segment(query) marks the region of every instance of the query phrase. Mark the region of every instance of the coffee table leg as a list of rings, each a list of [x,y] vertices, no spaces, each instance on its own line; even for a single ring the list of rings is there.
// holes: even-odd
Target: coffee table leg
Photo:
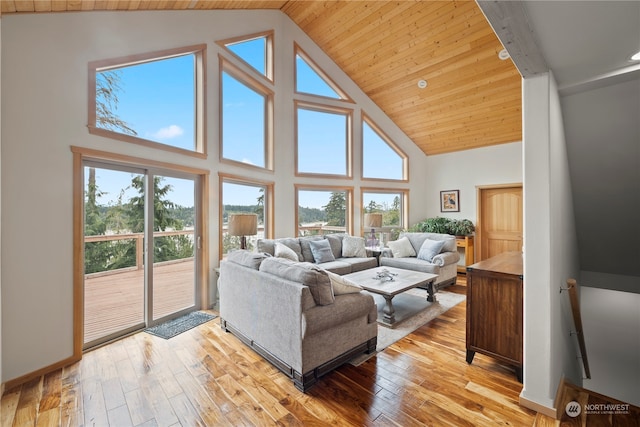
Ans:
[[[437,302],[434,290],[434,282],[432,281],[427,284],[427,293],[428,291],[427,300],[429,302]]]
[[[383,322],[387,324],[391,324],[395,323],[395,310],[392,303],[393,296],[384,296],[386,303],[385,307],[383,309]]]

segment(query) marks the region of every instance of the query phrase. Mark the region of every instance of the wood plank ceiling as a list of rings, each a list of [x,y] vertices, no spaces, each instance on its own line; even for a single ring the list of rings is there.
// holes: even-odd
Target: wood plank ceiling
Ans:
[[[288,16],[351,77],[357,85],[428,155],[445,153],[521,140],[521,77],[511,60],[500,60],[498,54],[502,46],[475,1],[315,1],[303,0],[273,1],[245,0],[215,1],[193,0],[188,1],[66,0],[1,0],[1,14],[51,12],[113,10],[159,10],[260,9],[279,9]],[[418,80],[429,82],[425,89],[418,88]]]

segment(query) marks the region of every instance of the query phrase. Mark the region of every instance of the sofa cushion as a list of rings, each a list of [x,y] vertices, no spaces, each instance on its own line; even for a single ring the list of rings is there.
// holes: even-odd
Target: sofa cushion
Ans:
[[[324,237],[329,241],[335,259],[342,257],[342,241],[345,235],[343,234],[329,234]]]
[[[348,263],[344,261],[344,258],[341,258],[334,261],[326,262],[321,264],[317,264],[317,266],[328,272],[332,272],[341,275],[348,274],[353,271],[352,266]]]
[[[432,262],[434,257],[440,253],[446,241],[438,241],[429,239],[425,239],[417,255],[417,258],[430,262]]]
[[[276,240],[272,239],[258,239],[257,244],[257,252],[265,252],[275,256],[275,241],[279,242],[292,249],[298,256],[298,261],[303,261],[303,257],[301,247],[298,239],[294,238],[281,238]]]
[[[309,288],[316,304],[321,305],[328,305],[333,303],[335,298],[330,280],[326,271],[325,271],[313,264],[306,262],[296,262],[282,258],[270,257],[263,260],[259,268],[260,272],[266,272],[291,281],[301,283]]]
[[[442,252],[457,252],[455,236],[447,234],[438,233],[422,232],[402,232],[399,236],[400,238],[407,237],[410,241],[416,252],[417,253],[420,249],[425,239],[440,241],[440,240],[445,241],[445,243],[442,249]]]
[[[338,261],[345,263],[350,265],[350,272],[355,272],[367,269],[374,268],[378,266],[378,262],[375,257],[357,258],[353,257],[351,258],[339,258]],[[345,274],[344,272],[340,274]]]
[[[426,273],[436,274],[440,274],[440,268],[438,265],[427,262],[419,259],[415,257],[395,258],[386,258],[380,257],[380,265],[423,272]],[[267,260],[263,261],[263,265],[264,264]]]
[[[287,259],[295,262],[299,261],[298,255],[294,252],[295,251],[282,243],[276,241],[274,245],[274,255],[275,257]]]
[[[364,238],[360,237],[352,236],[345,236],[342,240],[342,257],[354,257],[363,258],[367,256],[366,251]]]
[[[301,261],[311,262],[315,262],[314,256],[310,246],[310,242],[324,239],[324,236],[318,235],[311,236],[303,236],[298,239],[300,244],[303,259]]]
[[[388,246],[392,251],[394,258],[415,257],[416,253],[411,243],[407,237],[403,237],[395,241],[391,241],[387,243]]]
[[[258,270],[261,263],[264,259],[271,256],[270,254],[262,253],[257,253],[245,250],[235,250],[228,253],[226,257],[227,260],[253,269]]]
[[[362,287],[353,282],[346,278],[337,274],[331,272],[327,272],[332,284],[334,295],[340,295],[352,293],[357,293],[361,291]]]
[[[311,252],[313,256],[315,263],[323,263],[333,261],[335,260],[330,244],[328,240],[316,240],[308,242],[310,246]]]

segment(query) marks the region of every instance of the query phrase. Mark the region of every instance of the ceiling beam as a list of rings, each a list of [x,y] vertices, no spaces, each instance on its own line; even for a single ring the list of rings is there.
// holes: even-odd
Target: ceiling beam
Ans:
[[[524,2],[516,1],[475,0],[510,56],[523,78],[531,77],[550,71],[536,42],[534,33],[529,24],[526,14]]]

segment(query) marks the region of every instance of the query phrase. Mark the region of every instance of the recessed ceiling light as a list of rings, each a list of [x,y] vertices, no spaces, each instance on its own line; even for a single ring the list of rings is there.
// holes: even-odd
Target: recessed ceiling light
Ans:
[[[630,60],[635,61],[640,61],[640,51],[631,56]]]
[[[427,87],[427,81],[425,80],[419,80],[417,84],[420,89],[423,89]]]
[[[499,53],[498,55],[501,60],[505,60],[507,59],[511,57],[506,49],[502,49]]]

